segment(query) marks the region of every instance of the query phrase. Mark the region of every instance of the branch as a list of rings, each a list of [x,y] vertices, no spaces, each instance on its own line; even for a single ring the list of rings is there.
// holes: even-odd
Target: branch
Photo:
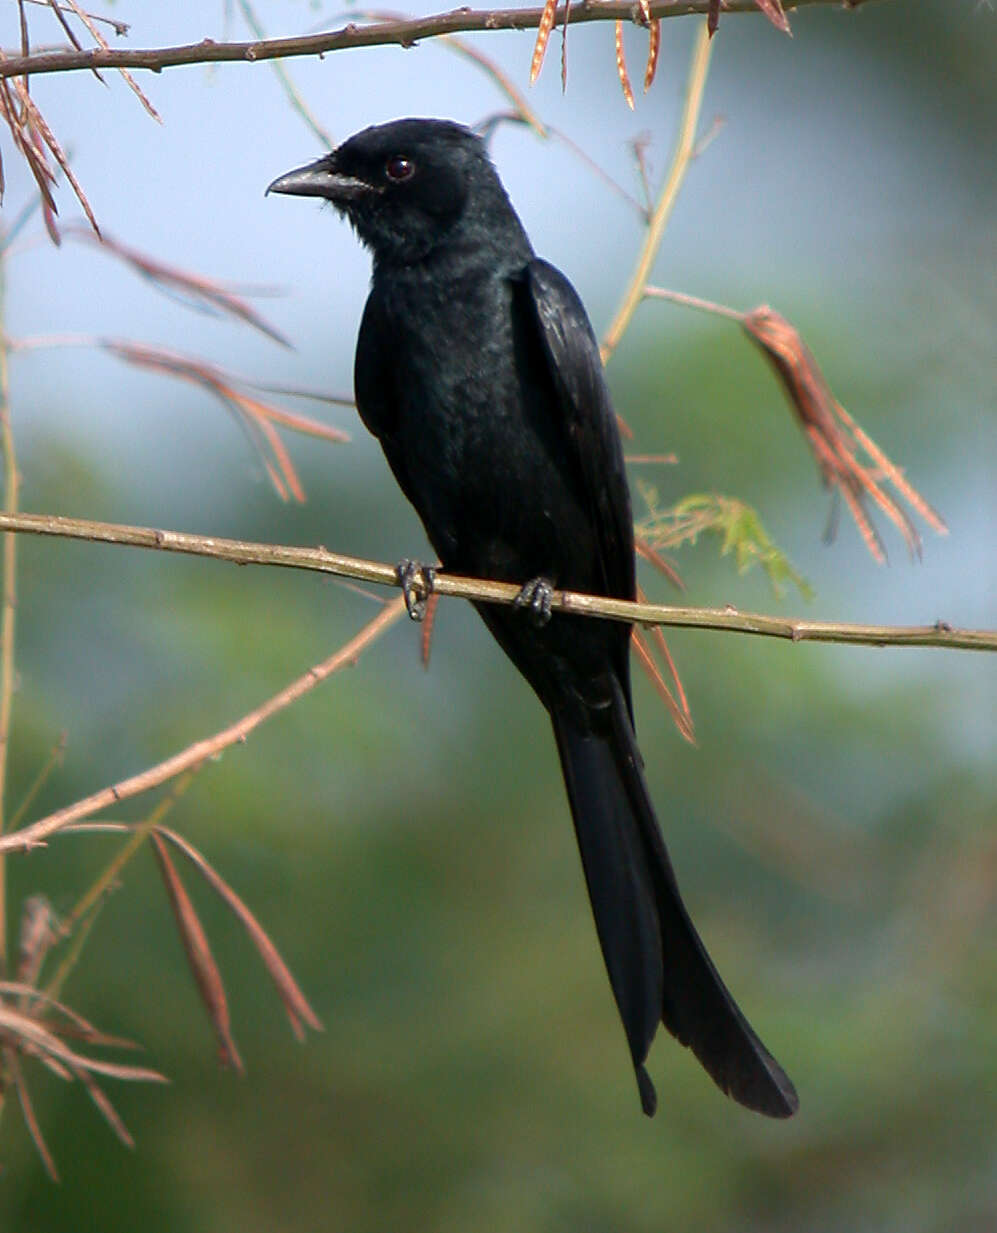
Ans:
[[[265,720],[292,703],[338,669],[353,663],[363,650],[405,613],[404,599],[398,598],[390,603],[352,639],[329,657],[232,725],[210,737],[195,742],[171,757],[125,780],[107,787],[19,830],[0,836],[0,852],[11,850],[29,850],[75,821],[88,817],[121,801],[143,793],[212,758],[234,744],[244,742],[249,733]]]
[[[557,590],[552,599],[552,610],[641,624],[720,630],[791,640],[877,646],[915,646],[997,652],[997,630],[955,629],[942,619],[929,626],[886,626],[796,619],[741,612],[731,608],[718,609],[650,604]],[[395,566],[330,552],[325,549],[255,543],[172,531],[37,514],[0,514],[0,532],[20,532],[145,548],[211,558],[241,564],[258,564],[316,571],[370,583],[399,586]],[[434,589],[437,594],[510,605],[520,595],[521,586],[505,582],[485,581],[437,572]]]
[[[48,52],[8,57],[0,63],[0,78],[100,68],[119,69],[144,69],[157,72],[169,67],[220,62],[249,62],[314,55],[360,47],[392,45],[410,47],[419,40],[441,35],[480,31],[536,29],[541,22],[543,7],[520,9],[472,10],[464,8],[418,18],[359,25],[352,22],[337,30],[302,36],[220,43],[207,38],[194,44],[148,49],[91,49]],[[596,21],[637,21],[709,13],[712,0],[652,0],[645,16],[632,0],[583,0],[571,5],[569,20],[572,25]],[[723,8],[730,13],[758,12],[757,0],[727,0]],[[795,0],[789,10],[815,5],[842,7],[842,0]],[[566,14],[564,5],[555,12],[554,24],[563,26]],[[845,7],[855,8],[862,0],[845,0]]]

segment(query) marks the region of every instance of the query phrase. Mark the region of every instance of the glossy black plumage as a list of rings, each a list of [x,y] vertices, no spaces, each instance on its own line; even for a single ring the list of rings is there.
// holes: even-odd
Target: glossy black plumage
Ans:
[[[357,405],[448,571],[523,584],[540,577],[557,587],[633,599],[635,592],[633,529],[621,445],[591,324],[573,287],[559,271],[536,257],[479,138],[459,125],[433,120],[404,120],[364,130],[319,162],[275,180],[272,191],[326,197],[347,217],[374,256],[373,280],[359,335],[355,371]],[[656,1097],[644,1064],[659,1021],[693,1051],[720,1087],[743,1104],[771,1116],[789,1116],[798,1105],[792,1084],[750,1028],[717,974],[684,908],[655,817],[634,735],[629,669],[629,626],[556,613],[543,625],[517,609],[483,604],[477,607],[491,632],[537,693],[551,717],[602,951],[629,1045],[645,1113],[654,1113]]]

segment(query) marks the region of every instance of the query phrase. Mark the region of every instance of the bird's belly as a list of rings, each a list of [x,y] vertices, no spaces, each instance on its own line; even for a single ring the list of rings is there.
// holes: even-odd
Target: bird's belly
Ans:
[[[522,582],[541,575],[560,586],[591,590],[598,586],[592,543],[595,531],[574,487],[568,460],[557,456],[558,434],[550,420],[555,411],[544,383],[524,383],[507,358],[510,349],[481,348],[480,360],[465,378],[442,386],[438,367],[421,382],[418,364],[411,363],[394,448],[403,451],[412,500],[446,569],[499,580]]]
[[[557,585],[585,589],[595,584],[595,568],[591,552],[584,551],[585,543],[591,544],[593,531],[571,487],[541,445],[515,423],[519,409],[492,406],[465,416],[457,425],[448,416],[436,423],[423,405],[417,439],[407,447],[407,463],[415,468],[413,501],[446,568],[492,579],[522,582],[542,575]]]

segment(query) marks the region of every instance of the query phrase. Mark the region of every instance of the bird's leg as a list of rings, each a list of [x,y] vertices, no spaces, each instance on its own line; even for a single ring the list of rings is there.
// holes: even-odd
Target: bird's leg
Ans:
[[[542,627],[548,623],[551,617],[551,609],[554,586],[544,577],[536,577],[525,584],[513,603],[514,607],[528,611],[536,627]]]
[[[395,571],[402,590],[409,617],[415,621],[422,621],[425,615],[428,599],[433,592],[435,584],[436,569],[411,559],[404,559],[395,566]]]

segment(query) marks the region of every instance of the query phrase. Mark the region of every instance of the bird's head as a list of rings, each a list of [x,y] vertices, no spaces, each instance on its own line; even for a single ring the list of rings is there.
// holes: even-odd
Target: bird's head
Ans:
[[[478,244],[496,241],[507,247],[513,230],[517,242],[526,241],[481,139],[468,129],[453,122],[431,119],[405,119],[364,129],[318,161],[277,178],[266,191],[324,198],[348,219],[377,261],[406,264],[417,263],[439,247],[458,245],[463,236]]]

